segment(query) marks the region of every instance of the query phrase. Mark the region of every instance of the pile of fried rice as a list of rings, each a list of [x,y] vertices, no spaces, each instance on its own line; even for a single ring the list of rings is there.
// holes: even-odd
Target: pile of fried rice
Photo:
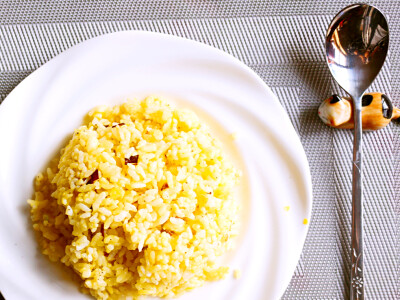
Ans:
[[[217,258],[233,247],[233,237],[237,236],[238,202],[234,195],[235,187],[238,183],[240,175],[224,153],[220,144],[193,112],[176,108],[164,100],[154,97],[149,97],[141,101],[131,100],[114,107],[99,107],[90,112],[84,125],[76,129],[67,145],[45,171],[36,175],[34,198],[29,201],[33,226],[37,232],[42,252],[55,262],[59,261],[72,269],[81,277],[83,290],[100,299],[136,298],[142,295],[165,297],[175,297],[188,290],[203,285],[205,281],[222,279],[228,273],[228,267],[218,265]]]

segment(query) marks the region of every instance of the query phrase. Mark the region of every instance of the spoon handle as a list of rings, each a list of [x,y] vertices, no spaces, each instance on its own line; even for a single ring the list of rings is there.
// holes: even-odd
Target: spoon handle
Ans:
[[[363,300],[364,298],[363,258],[362,230],[362,150],[362,118],[361,111],[362,105],[361,97],[353,97],[354,109],[354,143],[353,148],[352,199],[352,219],[351,242],[351,260],[350,297],[351,300]]]

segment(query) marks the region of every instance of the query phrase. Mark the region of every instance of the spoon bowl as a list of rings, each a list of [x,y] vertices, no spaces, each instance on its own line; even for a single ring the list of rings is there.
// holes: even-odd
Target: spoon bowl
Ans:
[[[362,240],[362,121],[361,111],[363,94],[373,81],[381,69],[385,60],[389,43],[389,32],[386,20],[382,13],[374,7],[366,4],[354,4],[343,9],[332,21],[328,29],[326,37],[326,57],[329,68],[335,80],[353,99],[354,125],[354,136],[352,182],[352,213],[351,248],[350,299],[364,300],[363,245]]]
[[[328,65],[333,76],[340,86],[352,96],[360,96],[370,85],[378,74],[385,60],[388,49],[389,37],[389,32],[388,25],[384,16],[377,8],[364,4],[356,4],[347,7],[340,12],[332,21],[328,29],[326,37],[326,56]]]

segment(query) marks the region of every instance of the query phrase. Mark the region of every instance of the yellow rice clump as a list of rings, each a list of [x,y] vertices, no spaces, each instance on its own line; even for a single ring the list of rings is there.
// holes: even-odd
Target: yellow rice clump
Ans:
[[[129,296],[136,298],[140,295],[172,297],[202,285],[205,281],[222,279],[227,273],[229,268],[217,264],[216,259],[233,246],[232,237],[237,235],[238,206],[232,192],[238,182],[239,174],[223,152],[220,144],[193,112],[177,109],[159,98],[149,97],[142,101],[130,101],[114,107],[99,107],[89,113],[86,124],[78,128],[58,159],[53,160],[47,170],[36,177],[34,199],[29,201],[34,229],[39,232],[39,239],[43,253],[53,261],[59,261],[72,268],[82,279],[82,286],[98,299],[117,299]]]

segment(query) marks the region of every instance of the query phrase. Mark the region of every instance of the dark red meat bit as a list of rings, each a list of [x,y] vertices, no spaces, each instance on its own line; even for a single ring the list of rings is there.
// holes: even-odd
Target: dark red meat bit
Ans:
[[[113,125],[112,128],[116,127],[117,126],[122,126],[126,124],[124,123],[118,123],[120,124]]]
[[[162,190],[163,190],[169,187],[168,184],[169,183],[164,183],[161,189]]]
[[[94,172],[89,178],[87,182],[87,184],[93,184],[95,181],[99,179],[99,177],[98,170],[95,170]]]
[[[139,155],[133,155],[135,156],[131,156],[130,158],[125,158],[125,163],[126,165],[130,163],[133,164],[137,165],[138,161]]]

